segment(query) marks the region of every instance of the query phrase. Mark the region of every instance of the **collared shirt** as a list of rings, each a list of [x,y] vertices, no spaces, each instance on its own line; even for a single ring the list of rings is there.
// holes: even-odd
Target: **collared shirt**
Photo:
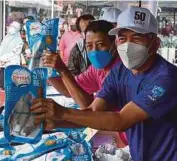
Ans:
[[[102,85],[106,76],[107,75],[109,70],[117,63],[120,62],[120,58],[116,58],[110,66],[109,64],[109,66],[106,70],[104,69],[97,69],[92,65],[90,65],[88,69],[83,73],[82,73],[79,75],[75,77],[75,78],[77,82],[84,90],[90,94],[92,94],[99,91],[102,87]]]

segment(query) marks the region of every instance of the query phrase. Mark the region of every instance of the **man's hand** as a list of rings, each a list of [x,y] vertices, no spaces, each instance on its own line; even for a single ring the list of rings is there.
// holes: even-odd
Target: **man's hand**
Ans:
[[[65,69],[66,69],[66,67],[61,58],[59,54],[55,54],[51,53],[48,51],[44,51],[44,53],[42,59],[43,65],[46,67],[50,67],[54,68],[58,71],[60,72],[61,71]]]
[[[41,123],[42,121],[44,124],[44,129],[49,130],[56,128],[56,124],[57,120],[60,120],[64,112],[64,110],[65,108],[59,105],[54,101],[51,99],[40,99],[42,98],[34,100],[34,102],[30,110],[35,116],[35,124],[37,125]]]

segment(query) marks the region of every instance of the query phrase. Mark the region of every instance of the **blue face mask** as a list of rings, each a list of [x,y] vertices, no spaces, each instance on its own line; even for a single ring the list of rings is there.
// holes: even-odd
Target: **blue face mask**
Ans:
[[[100,69],[101,69],[107,66],[111,60],[112,58],[112,54],[111,56],[110,52],[106,51],[99,51],[96,50],[92,51],[87,53],[89,54],[87,54],[90,61],[95,68]]]

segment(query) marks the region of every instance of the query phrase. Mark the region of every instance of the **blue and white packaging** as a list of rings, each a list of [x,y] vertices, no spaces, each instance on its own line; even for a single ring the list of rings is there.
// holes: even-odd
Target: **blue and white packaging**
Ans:
[[[11,65],[13,66],[8,66],[5,70],[5,87],[6,99],[5,104],[4,127],[4,135],[6,139],[10,142],[27,143],[36,143],[41,139],[43,130],[42,129],[42,123],[37,127],[35,126],[34,121],[34,115],[30,112],[30,108],[34,99],[40,97],[45,98],[46,96],[46,87],[47,73],[47,69],[43,68],[36,68],[32,71],[28,70],[27,68],[16,65]]]
[[[66,148],[67,144],[68,146],[67,136],[63,133],[55,133],[48,135],[50,134],[43,135],[43,137],[40,142],[39,142],[36,144],[27,144],[16,147],[15,146],[16,151],[14,155],[11,158],[11,160],[31,160],[40,157],[40,156],[55,150],[60,149]],[[24,150],[23,150],[26,145],[26,148],[24,149],[29,149],[24,152]]]
[[[60,19],[57,18],[53,19],[47,20],[41,23],[42,22],[34,21],[27,21],[26,25],[27,31],[28,41],[29,47],[32,53],[32,58],[29,65],[29,69],[31,70],[37,67],[41,67],[42,65],[40,59],[42,56],[44,50],[47,50],[51,52],[52,53],[56,53],[57,51],[57,46],[58,32],[58,28],[59,20]],[[48,68],[49,77],[54,77],[58,75],[55,69],[52,70],[52,68]]]
[[[90,149],[91,149],[88,143],[84,142],[78,143],[74,143],[74,142],[70,145],[69,145],[65,148],[59,149],[46,154],[41,156],[41,157],[35,159],[34,161],[93,161],[92,153]]]
[[[5,148],[9,146],[9,143],[7,139],[5,139],[4,134],[4,132],[2,130],[0,133],[0,148]]]

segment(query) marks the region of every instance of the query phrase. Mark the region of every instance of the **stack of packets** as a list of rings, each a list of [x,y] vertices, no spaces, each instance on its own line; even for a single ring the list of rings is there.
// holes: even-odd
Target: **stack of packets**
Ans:
[[[34,126],[34,114],[30,113],[30,108],[34,99],[37,98],[46,98],[46,81],[48,77],[46,68],[35,68],[31,71],[26,68],[17,65],[13,65],[9,66],[5,69],[5,88],[6,94],[5,109],[0,116],[0,124],[3,128],[4,131],[0,132],[0,160],[4,161],[8,160],[38,160],[42,160],[75,161],[93,161],[92,156],[91,147],[89,143],[83,139],[87,135],[83,133],[83,129],[63,129],[61,128],[55,129],[48,134],[43,134],[43,122],[38,127]]]
[[[41,141],[36,144],[25,144],[16,146],[12,146],[9,144],[4,144],[2,148],[0,148],[0,160],[4,161],[9,160],[25,160],[46,161],[76,161],[92,161],[92,154],[90,144],[85,141],[81,132],[77,132],[72,131],[68,132],[58,132],[50,134],[44,134],[41,140]],[[0,141],[2,140],[1,138]]]

